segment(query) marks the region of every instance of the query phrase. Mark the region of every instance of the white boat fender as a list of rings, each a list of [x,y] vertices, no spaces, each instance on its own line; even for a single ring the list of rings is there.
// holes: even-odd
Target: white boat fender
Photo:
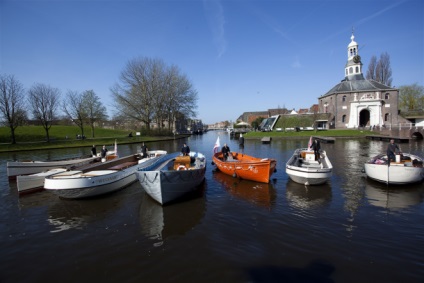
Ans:
[[[180,167],[179,165],[177,169],[178,171],[183,170],[187,170],[187,168],[183,165],[180,165]]]

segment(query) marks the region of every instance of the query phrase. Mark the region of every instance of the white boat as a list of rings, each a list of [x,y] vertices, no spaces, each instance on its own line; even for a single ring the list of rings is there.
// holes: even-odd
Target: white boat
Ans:
[[[103,163],[81,170],[68,171],[63,173],[59,173],[46,177],[44,183],[44,189],[50,191],[63,198],[67,198],[76,199],[92,197],[113,192],[121,189],[138,180],[134,173],[138,170],[152,168],[166,156],[167,152],[160,150],[155,151],[148,151],[148,158],[142,158],[140,154],[137,154],[115,159],[108,162]]]
[[[151,170],[140,170],[136,172],[139,181],[145,192],[162,205],[173,201],[181,197],[190,192],[195,191],[205,178],[206,164],[206,158],[202,153],[196,152],[190,152],[189,156],[180,156],[180,153],[169,154],[164,160]]]
[[[91,163],[98,159],[100,160],[100,157],[84,156],[86,157],[81,157],[70,159],[59,160],[53,161],[15,161],[7,162],[7,174],[9,179],[16,179],[17,176],[22,175],[28,175],[38,173],[52,169],[59,168],[70,169],[75,166],[79,166]]]
[[[55,174],[61,173],[62,176],[65,176],[67,173],[72,175],[74,171],[79,171],[92,166],[100,162],[107,162],[117,157],[116,155],[107,155],[107,161],[101,160],[100,158],[94,159],[92,163],[72,167],[72,172],[64,168],[56,168],[37,173],[28,175],[20,175],[16,177],[18,193],[21,194],[25,194],[37,191],[42,190],[44,186],[44,181],[46,177],[51,176]]]
[[[7,162],[7,175],[10,180],[13,180],[17,178],[17,176],[24,175],[29,175],[47,171],[52,169],[56,169],[61,168],[69,170],[76,167],[81,166],[100,161],[105,161],[100,159],[100,152],[97,156],[87,155],[87,156],[65,159],[61,160],[45,161],[36,161],[32,160],[18,161],[13,161]],[[115,151],[108,151],[106,159],[109,160],[115,158]]]
[[[424,180],[424,175],[423,158],[419,156],[407,153],[402,153],[402,155],[398,154],[395,161],[389,162],[386,154],[382,154],[375,156],[365,163],[364,170],[368,178],[372,179],[379,182],[390,184],[406,184],[420,182]]]
[[[327,155],[326,151],[322,150],[319,151],[320,157],[318,161],[315,161],[315,157],[314,152],[306,148],[300,148],[295,150],[294,154],[291,157],[286,164],[286,172],[293,181],[301,184],[308,185],[318,185],[323,184],[329,180],[332,175],[332,171],[333,167]]]
[[[44,185],[44,181],[45,177],[47,177],[51,175],[59,173],[63,173],[67,171],[67,169],[63,168],[56,168],[38,173],[27,175],[21,175],[17,176],[17,185],[18,193],[20,194],[27,193],[35,191],[40,190],[42,189]]]

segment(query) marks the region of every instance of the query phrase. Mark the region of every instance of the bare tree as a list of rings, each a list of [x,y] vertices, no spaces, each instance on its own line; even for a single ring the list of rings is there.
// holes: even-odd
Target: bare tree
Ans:
[[[371,80],[376,80],[376,75],[377,59],[375,55],[373,55],[370,60],[370,63],[369,63],[366,75],[366,79]]]
[[[12,75],[0,75],[0,114],[2,117],[2,123],[6,126],[10,128],[11,138],[12,144],[16,144],[15,129],[19,126],[26,120],[25,101],[25,96],[24,89],[21,83]]]
[[[380,56],[379,60],[377,60],[376,56],[372,56],[367,70],[366,78],[370,80],[374,80],[388,86],[391,86],[392,82],[392,73],[390,61],[390,57],[387,52],[383,52]]]
[[[95,93],[93,90],[88,90],[83,93],[83,99],[82,97],[84,108],[85,106],[85,112],[90,126],[92,131],[92,137],[94,138],[95,136],[94,131],[95,123],[104,120],[106,120],[108,116],[106,107],[102,104],[99,98]]]
[[[392,72],[390,64],[390,57],[386,51],[385,53],[381,54],[381,55],[376,67],[376,75],[377,81],[385,85],[390,86],[391,86],[392,80]]]
[[[166,113],[169,129],[171,131],[171,126],[175,120],[177,115],[178,114],[182,115],[187,118],[193,118],[196,116],[197,100],[197,91],[194,90],[192,84],[186,76],[181,74],[179,69],[175,66],[171,66],[167,71],[165,78],[165,89],[164,93],[166,94],[164,98],[166,103],[164,108],[162,108]]]
[[[28,92],[28,96],[29,104],[32,114],[34,118],[40,121],[46,133],[46,139],[48,143],[50,140],[49,131],[52,125],[53,120],[56,118],[57,110],[59,106],[60,97],[61,95],[59,89],[51,87],[47,85],[38,83],[32,86]]]
[[[399,100],[399,108],[405,110],[405,111],[414,110],[422,110],[424,107],[423,103],[424,101],[424,87],[419,85],[416,83],[412,85],[407,85],[399,87],[399,93],[400,91]]]
[[[62,108],[64,112],[68,117],[74,123],[80,128],[81,132],[81,136],[84,137],[84,124],[87,118],[87,115],[86,110],[84,106],[83,99],[83,95],[75,91],[68,91],[66,95],[66,97],[63,101]]]
[[[121,84],[116,84],[111,90],[114,96],[116,107],[124,116],[145,123],[148,132],[153,121],[156,121],[159,127],[163,127],[163,122],[167,119],[170,128],[177,113],[188,117],[195,114],[197,96],[197,92],[193,89],[191,84],[185,76],[181,75],[177,67],[167,67],[160,59],[138,58],[129,62],[120,77]]]
[[[143,122],[146,126],[148,132],[149,132],[154,113],[153,105],[155,92],[153,88],[154,74],[155,64],[162,64],[162,62],[146,58],[138,58],[129,62],[120,76],[121,84],[116,84],[111,90],[115,100],[116,109],[123,115],[132,119]]]

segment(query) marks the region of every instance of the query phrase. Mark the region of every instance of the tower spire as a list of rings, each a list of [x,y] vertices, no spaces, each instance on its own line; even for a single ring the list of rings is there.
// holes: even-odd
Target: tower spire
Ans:
[[[354,32],[354,27],[352,27],[352,34],[350,38],[351,40],[347,48],[348,55],[347,53],[347,62],[345,66],[345,80],[354,80],[363,79],[361,58],[359,55],[359,50],[357,42],[353,39],[355,39]]]

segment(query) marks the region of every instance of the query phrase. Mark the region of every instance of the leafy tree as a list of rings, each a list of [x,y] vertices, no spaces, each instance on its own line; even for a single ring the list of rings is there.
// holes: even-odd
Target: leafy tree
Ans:
[[[56,117],[56,113],[58,106],[59,108],[60,93],[59,89],[51,87],[47,85],[38,83],[32,86],[28,92],[29,107],[31,108],[32,114],[35,119],[40,121],[46,133],[46,139],[48,143],[50,140],[49,131],[52,125],[53,121]]]
[[[399,89],[399,108],[405,110],[405,111],[414,110],[422,110],[424,107],[424,87],[419,85],[416,83],[412,85],[408,85],[400,86]]]
[[[105,120],[108,118],[107,111],[106,107],[102,104],[100,99],[99,98],[92,89],[91,90],[85,91],[82,95],[82,100],[84,108],[85,115],[90,126],[92,130],[92,136],[94,139],[95,135],[94,131],[95,123],[100,121]]]
[[[17,127],[21,125],[26,120],[25,101],[26,103],[24,89],[21,83],[12,75],[8,75],[0,75],[0,113],[2,120],[1,122],[10,129],[11,136],[11,140],[12,144],[16,144],[15,131]]]
[[[259,117],[255,119],[251,124],[254,129],[257,129],[262,122],[265,118],[263,117]]]
[[[87,114],[86,109],[84,105],[83,95],[75,91],[68,91],[64,100],[63,101],[62,108],[64,112],[72,122],[76,124],[80,128],[81,132],[81,136],[84,137],[84,125],[87,118]]]

